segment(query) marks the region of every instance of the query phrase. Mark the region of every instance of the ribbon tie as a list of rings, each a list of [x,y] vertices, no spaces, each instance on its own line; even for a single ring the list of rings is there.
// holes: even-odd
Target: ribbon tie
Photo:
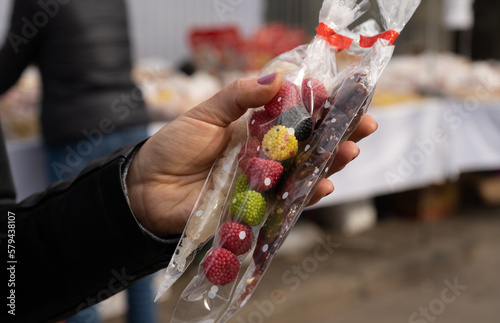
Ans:
[[[365,48],[372,47],[375,42],[379,39],[384,39],[388,41],[392,46],[399,35],[399,33],[393,30],[389,30],[374,36],[370,37],[360,35],[359,45]]]
[[[335,32],[334,30],[324,23],[320,23],[316,29],[317,35],[321,36],[328,41],[330,45],[336,47],[340,50],[349,49],[354,39],[342,35]],[[389,30],[371,37],[360,35],[359,44],[360,47],[367,48],[372,47],[378,39],[385,39],[392,45],[395,41],[399,35],[399,33],[393,30]]]
[[[354,39],[339,34],[337,33],[331,28],[325,24],[321,22],[317,28],[316,27],[317,35],[321,36],[327,40],[331,46],[337,47],[339,50],[348,49],[349,49]]]

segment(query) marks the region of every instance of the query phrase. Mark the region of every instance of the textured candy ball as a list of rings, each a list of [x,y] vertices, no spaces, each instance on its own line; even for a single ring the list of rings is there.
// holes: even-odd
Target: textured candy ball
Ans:
[[[241,255],[247,253],[251,249],[254,238],[251,228],[246,224],[238,222],[225,222],[221,227],[219,231],[220,242],[222,247],[230,251],[236,255]]]
[[[278,161],[270,160],[254,157],[249,161],[246,172],[246,177],[249,184],[253,189],[260,192],[264,192],[270,189],[275,187],[279,180],[283,172],[283,167]]]
[[[240,159],[244,156],[251,158],[251,157],[255,157],[259,156],[261,149],[261,142],[256,138],[252,138],[246,142],[242,147],[238,155],[238,159]]]
[[[262,148],[265,155],[270,159],[278,161],[283,161],[292,157],[296,155],[298,150],[298,141],[294,135],[295,131],[293,128],[287,128],[283,126],[276,126],[270,129],[264,137],[262,143]]]
[[[249,182],[248,182],[246,174],[242,174],[237,177],[237,178],[234,185],[234,191],[233,195],[235,195],[239,193],[243,193],[248,190],[249,186]]]
[[[260,110],[253,112],[250,118],[248,123],[249,131],[252,137],[257,138],[260,142],[263,137],[272,127],[276,125],[277,118],[271,115],[265,110]]]
[[[309,113],[314,112],[314,111],[322,108],[326,101],[328,97],[326,89],[322,82],[314,78],[307,78],[303,80],[301,89],[302,93],[302,101],[305,107]]]
[[[260,224],[265,216],[266,208],[266,203],[265,199],[262,194],[252,190],[250,190],[245,192],[239,193],[234,196],[231,202],[230,209],[232,215],[235,220],[242,222],[251,226],[255,226]]]
[[[305,108],[301,106],[296,106],[282,114],[279,119],[278,124],[284,126],[288,128],[293,128],[295,131],[294,135],[299,142],[304,141],[308,139],[312,132],[312,128],[313,124],[311,117]]]
[[[248,162],[252,157],[256,157],[260,155],[261,149],[261,142],[259,139],[255,138],[251,138],[247,143],[245,143],[241,149],[238,155],[239,167],[244,171],[246,170]]]
[[[216,248],[210,252],[202,264],[206,278],[213,284],[223,286],[235,281],[238,275],[240,268],[240,264],[238,259],[236,255],[230,251],[226,249],[222,248]]]
[[[274,117],[278,117],[282,113],[287,110],[299,104],[300,102],[300,95],[296,88],[295,84],[289,83],[285,83],[280,89],[274,98],[268,103],[264,107],[269,114]]]

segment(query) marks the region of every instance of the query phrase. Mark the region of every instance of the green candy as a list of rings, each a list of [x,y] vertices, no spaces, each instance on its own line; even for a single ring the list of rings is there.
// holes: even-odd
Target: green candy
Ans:
[[[255,191],[246,191],[235,194],[231,202],[230,209],[232,215],[235,220],[240,221],[251,226],[255,226],[259,225],[262,221],[265,215],[266,211],[266,202],[264,197],[259,193]]]
[[[241,174],[237,179],[235,183],[234,193],[233,196],[239,193],[245,192],[248,189],[249,183],[245,174]]]

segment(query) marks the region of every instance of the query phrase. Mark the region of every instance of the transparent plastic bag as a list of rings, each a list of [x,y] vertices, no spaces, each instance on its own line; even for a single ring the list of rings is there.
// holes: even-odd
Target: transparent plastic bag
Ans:
[[[419,4],[420,0],[400,1],[378,0],[384,28],[381,32],[374,21],[368,21],[348,29],[368,8],[369,0],[325,0],[320,15],[318,34],[309,45],[301,46],[274,59],[262,70],[262,76],[276,71],[282,73],[283,83],[276,97],[262,108],[247,112],[240,120],[228,148],[213,168],[187,226],[176,255],[167,269],[165,283],[159,293],[167,288],[180,276],[192,259],[197,249],[213,235],[213,244],[199,266],[198,273],[183,292],[176,307],[172,322],[225,322],[243,306],[252,294],[287,235],[310,200],[317,186],[326,175],[340,146],[352,134],[371,102],[378,78],[391,57],[394,48],[392,44]],[[335,54],[344,49],[352,58],[352,63],[339,71]],[[236,286],[242,260],[253,250],[251,263]]]
[[[246,130],[240,125],[235,130],[228,146],[223,153],[214,164],[190,216],[189,220],[174,254],[169,264],[166,268],[162,282],[156,296],[155,302],[177,281],[194,259],[197,253],[213,236],[217,228],[222,212],[222,208],[227,201],[227,197],[232,183],[234,179],[234,174],[238,164],[238,154],[244,145],[246,134]]]

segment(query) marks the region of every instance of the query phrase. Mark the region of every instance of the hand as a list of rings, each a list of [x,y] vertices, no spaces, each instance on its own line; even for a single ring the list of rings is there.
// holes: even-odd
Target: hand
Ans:
[[[132,162],[126,179],[131,208],[139,222],[149,231],[159,236],[182,233],[198,196],[204,184],[212,165],[218,156],[222,153],[229,141],[237,119],[243,115],[248,109],[263,106],[275,96],[281,85],[281,76],[277,75],[273,80],[267,80],[266,84],[259,84],[257,79],[241,79],[228,86],[211,98],[174,120],[149,139],[137,153]],[[375,120],[368,116],[364,116],[357,129],[346,143],[340,148],[329,175],[341,169],[359,154],[359,149],[354,142],[372,133],[377,127]],[[320,184],[311,202],[316,202],[333,191],[333,184],[325,178]]]

